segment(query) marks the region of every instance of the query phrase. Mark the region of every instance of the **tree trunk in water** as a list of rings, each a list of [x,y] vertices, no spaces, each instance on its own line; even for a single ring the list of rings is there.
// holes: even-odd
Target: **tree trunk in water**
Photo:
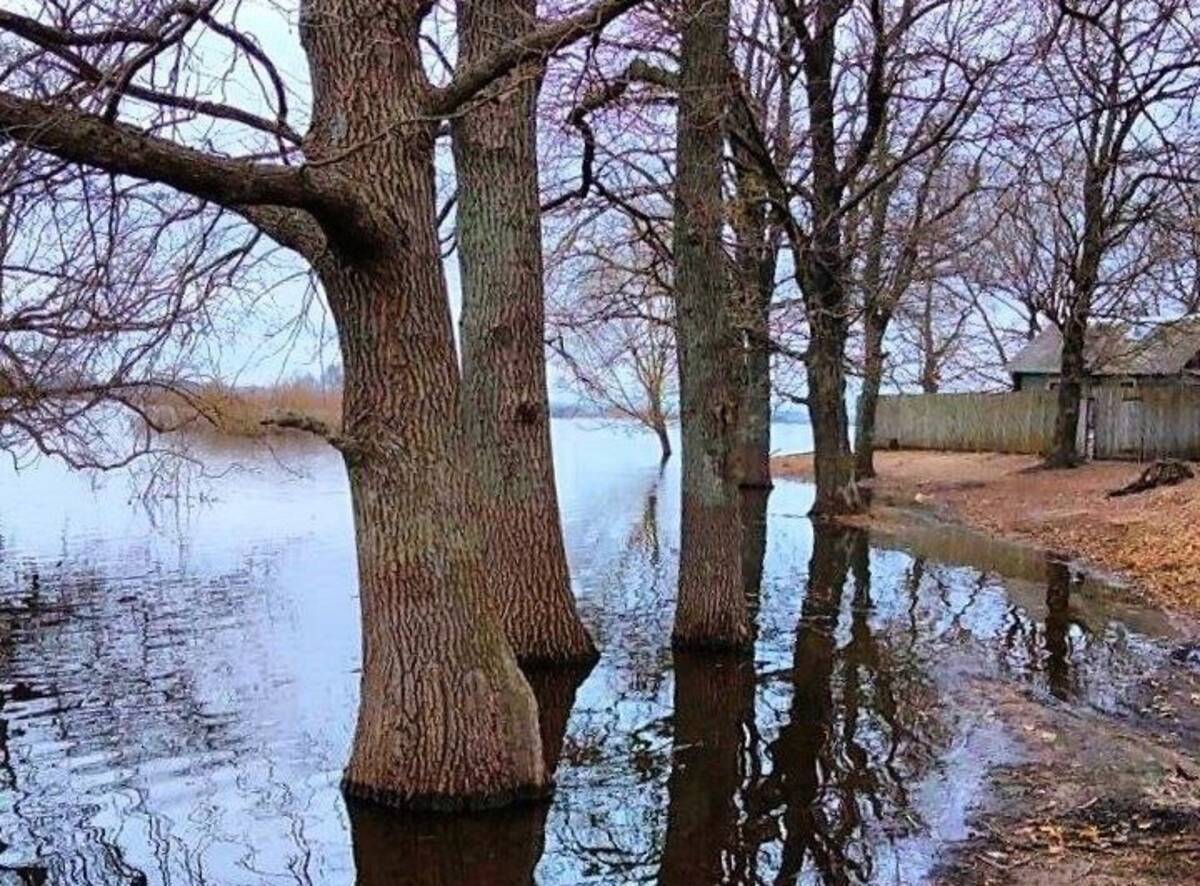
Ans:
[[[464,884],[513,884],[534,882],[534,871],[543,854],[549,804],[468,815],[399,815],[370,803],[347,802],[359,886],[460,886]],[[587,672],[581,669],[545,669],[529,675],[537,699],[546,769],[552,773],[556,767],[576,690]]]
[[[678,597],[673,642],[678,647],[725,649],[744,648],[750,643],[749,614],[741,584],[738,522],[739,500],[734,465],[735,438],[740,397],[732,366],[740,348],[730,319],[731,292],[721,240],[723,210],[721,188],[724,110],[727,86],[728,0],[692,0],[682,10],[682,48],[678,115],[674,245],[677,337],[682,435],[682,515]]]
[[[563,543],[553,469],[544,350],[544,295],[535,120],[539,73],[522,68],[453,122],[452,135],[458,185],[457,222],[462,289],[463,414],[474,467],[481,485],[483,513],[489,515],[487,549],[490,589],[502,625],[519,659],[525,664],[593,661],[597,652],[577,614]],[[464,65],[518,40],[537,18],[534,0],[465,0],[458,4],[459,59]]]
[[[473,475],[461,468],[467,452],[458,420],[458,383],[448,311],[438,267],[396,259],[372,281],[357,273],[342,286],[327,278],[326,287],[342,312],[352,303],[357,309],[340,324],[345,363],[345,431],[355,442],[346,455],[355,520],[363,629],[362,698],[352,754],[343,782],[349,795],[412,808],[481,807],[545,793],[547,782],[538,735],[535,701],[486,599],[489,575]],[[429,248],[437,254],[431,226]]]
[[[654,430],[660,443],[661,461],[663,464],[669,460],[673,452],[668,429],[664,418],[654,418]]]
[[[883,334],[888,318],[870,307],[866,313],[864,335],[864,370],[861,390],[857,401],[854,449],[856,478],[862,479],[875,477],[874,455],[875,449],[875,418],[883,371]]]
[[[542,754],[535,700],[486,598],[493,574],[484,557],[489,513],[482,509],[474,472],[463,469],[468,454],[461,423],[460,381],[436,229],[434,146],[436,123],[421,116],[426,86],[417,39],[423,12],[417,5],[399,4],[383,23],[374,4],[312,2],[302,18],[301,36],[313,72],[314,110],[305,150],[318,157],[336,155],[350,145],[360,147],[339,160],[339,172],[354,183],[379,219],[380,243],[367,254],[330,254],[316,260],[339,335],[345,373],[341,446],[347,466],[355,526],[363,628],[360,706],[352,750],[342,785],[349,796],[410,808],[451,809],[488,806],[547,794],[549,783]],[[363,51],[363,37],[383,30],[388,38],[386,51]],[[410,120],[396,138],[378,139],[380,125],[389,120]]]

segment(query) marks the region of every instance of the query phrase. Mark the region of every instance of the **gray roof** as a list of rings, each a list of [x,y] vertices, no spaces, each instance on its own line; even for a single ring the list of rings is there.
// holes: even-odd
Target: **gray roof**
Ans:
[[[1085,344],[1085,360],[1090,373],[1096,375],[1177,375],[1200,351],[1200,318],[1189,317],[1177,320],[1146,324],[1096,323],[1089,328]],[[1010,374],[1056,374],[1060,371],[1062,342],[1060,331],[1055,326],[1048,326],[1023,348],[1009,363],[1007,368]]]

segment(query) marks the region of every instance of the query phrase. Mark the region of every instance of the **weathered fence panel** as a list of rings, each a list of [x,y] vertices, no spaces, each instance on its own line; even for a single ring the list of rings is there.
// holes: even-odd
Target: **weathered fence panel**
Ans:
[[[1096,458],[1130,459],[1147,460],[1164,457],[1200,459],[1200,388],[1184,386],[1127,388],[1109,387],[1095,388],[1091,393],[1091,405],[1094,411],[1094,454]]]
[[[895,446],[909,448],[1039,454],[1048,451],[1053,437],[1057,392],[1042,390],[1000,393],[949,393],[882,396],[879,400],[876,416],[876,442],[881,447]]]

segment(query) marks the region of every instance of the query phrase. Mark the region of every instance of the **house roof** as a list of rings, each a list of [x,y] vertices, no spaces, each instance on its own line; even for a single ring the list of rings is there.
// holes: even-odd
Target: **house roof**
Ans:
[[[1189,317],[1177,320],[1149,324],[1099,323],[1089,327],[1085,343],[1085,360],[1089,373],[1096,375],[1177,375],[1200,351],[1200,318]],[[1007,368],[1010,374],[1058,374],[1061,366],[1062,337],[1057,327],[1049,326],[1043,330],[1010,361]]]

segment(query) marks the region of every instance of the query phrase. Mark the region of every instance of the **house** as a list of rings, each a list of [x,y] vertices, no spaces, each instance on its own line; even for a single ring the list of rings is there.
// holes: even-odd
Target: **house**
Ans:
[[[1200,318],[1190,317],[1184,319],[1151,323],[1096,323],[1089,327],[1085,343],[1086,386],[1131,388],[1188,386],[1200,385]],[[1024,347],[1007,365],[1015,390],[1051,390],[1056,388],[1060,380],[1062,337],[1057,327],[1048,326]]]

